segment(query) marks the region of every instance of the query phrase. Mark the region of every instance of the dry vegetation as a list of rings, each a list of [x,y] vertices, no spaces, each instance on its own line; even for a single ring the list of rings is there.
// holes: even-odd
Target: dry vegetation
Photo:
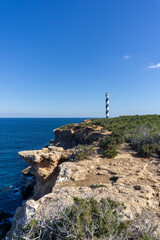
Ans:
[[[59,211],[52,213],[52,211],[48,217],[48,219],[41,217],[41,219],[35,220],[35,219],[23,226],[19,232],[19,236],[15,236],[15,239],[24,240],[34,240],[38,239],[45,240],[86,240],[84,239],[93,240],[158,240],[159,238],[155,233],[157,228],[156,219],[153,219],[151,215],[147,213],[143,213],[140,217],[138,214],[134,221],[128,221],[124,220],[123,209],[124,211],[125,207],[123,203],[116,202],[110,199],[101,199],[99,203],[92,197],[86,200],[87,199],[74,198],[74,202],[71,206]]]

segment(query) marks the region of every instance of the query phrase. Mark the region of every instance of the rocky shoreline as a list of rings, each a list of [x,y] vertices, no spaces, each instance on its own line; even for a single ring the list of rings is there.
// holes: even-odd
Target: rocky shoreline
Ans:
[[[65,126],[54,130],[55,136],[55,140],[48,146],[39,150],[19,152],[19,155],[31,166],[23,172],[32,176],[25,184],[22,189],[24,199],[28,199],[22,206],[17,209],[12,223],[12,227],[6,238],[7,240],[16,239],[15,236],[18,236],[19,228],[27,222],[38,218],[47,216],[56,209],[61,207],[65,207],[73,203],[73,196],[87,198],[93,195],[96,200],[109,197],[114,200],[122,202],[126,205],[125,215],[126,219],[133,219],[136,213],[141,213],[145,210],[149,211],[159,217],[160,199],[159,193],[160,187],[159,165],[157,157],[147,158],[140,158],[126,143],[121,145],[118,156],[108,159],[102,156],[99,146],[99,142],[103,137],[112,132],[105,131],[100,127],[95,127],[85,126],[78,124],[73,124],[66,127]],[[75,147],[79,144],[88,145],[92,145],[97,152],[81,161],[77,161],[75,157]]]

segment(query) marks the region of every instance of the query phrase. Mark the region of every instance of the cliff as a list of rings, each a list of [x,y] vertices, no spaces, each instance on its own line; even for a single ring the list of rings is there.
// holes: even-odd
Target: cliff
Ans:
[[[103,154],[100,144],[101,139],[105,136],[112,134],[112,132],[105,130],[100,126],[87,126],[84,124],[72,124],[54,130],[55,136],[55,140],[51,142],[51,145],[40,150],[28,151],[19,152],[19,155],[31,166],[29,171],[36,179],[33,196],[20,207],[17,210],[13,220],[12,228],[6,239],[15,239],[12,237],[18,235],[18,229],[27,222],[32,220],[41,218],[41,216],[46,217],[50,214],[54,214],[54,211],[59,208],[63,208],[72,204],[74,196],[84,198],[92,196],[99,201],[102,198],[110,198],[117,201],[123,202],[126,206],[124,214],[126,219],[133,219],[136,213],[142,213],[144,210],[152,212],[156,216],[159,211],[160,201],[159,191],[160,189],[159,160],[156,155],[148,158],[138,157],[136,152],[126,143],[120,144],[118,151],[118,155],[113,158],[106,158]],[[79,144],[92,145],[93,151],[82,160],[76,156],[81,156],[83,152],[79,155]]]

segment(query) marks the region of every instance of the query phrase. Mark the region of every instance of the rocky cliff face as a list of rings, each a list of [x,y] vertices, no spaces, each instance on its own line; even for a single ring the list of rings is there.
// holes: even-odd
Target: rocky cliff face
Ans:
[[[58,166],[62,163],[68,161],[73,161],[74,147],[78,144],[87,144],[96,143],[100,138],[104,136],[104,131],[103,133],[96,129],[89,127],[79,126],[75,123],[70,129],[60,128],[54,130],[55,136],[55,140],[51,144],[51,145],[45,148],[42,148],[42,150],[26,151],[19,152],[19,154],[30,166],[29,173],[33,175],[36,180],[36,185],[35,183],[33,198],[37,199],[52,191],[52,189],[55,184],[57,177],[59,173],[59,169]]]
[[[67,125],[60,128],[54,130],[55,138],[54,144],[55,144],[58,146],[63,146],[63,148],[70,148],[78,144],[94,144],[101,139],[104,135],[112,133],[109,131],[103,131],[101,127],[94,126],[94,127],[80,125],[76,124],[73,124],[70,126],[71,125],[67,126]]]
[[[26,222],[53,213],[58,208],[70,205],[73,201],[74,196],[86,198],[93,195],[97,200],[108,197],[125,203],[126,207],[125,214],[125,218],[134,218],[135,213],[140,213],[145,210],[152,211],[155,215],[159,212],[160,204],[159,189],[160,191],[160,178],[159,174],[160,170],[159,164],[159,160],[156,158],[145,159],[137,157],[136,153],[126,144],[122,145],[119,150],[119,154],[115,158],[109,159],[103,157],[97,152],[97,154],[81,161],[75,161],[74,156],[74,146],[80,143],[83,144],[91,144],[98,150],[98,147],[97,141],[106,134],[110,134],[110,132],[102,132],[100,128],[98,129],[76,125],[69,129],[60,128],[55,130],[55,141],[48,147],[38,151],[25,151],[19,153],[31,167],[30,172],[36,177],[36,184],[34,190],[34,194],[32,198],[24,203],[23,206],[18,208],[14,217],[13,222],[12,229],[7,239],[13,239],[14,232],[18,231],[18,228]]]
[[[31,175],[35,176],[36,182],[36,184],[34,188],[34,193],[33,198],[37,199],[50,192],[51,192],[54,185],[59,172],[58,167],[62,162],[67,161],[70,155],[71,155],[71,151],[69,150],[64,150],[63,148],[59,147],[50,146],[46,148],[44,148],[41,150],[27,151],[19,152],[19,154],[27,163],[31,165],[31,167],[29,170]]]

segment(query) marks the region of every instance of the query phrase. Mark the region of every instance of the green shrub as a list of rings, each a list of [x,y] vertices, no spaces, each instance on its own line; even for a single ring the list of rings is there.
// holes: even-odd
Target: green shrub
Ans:
[[[105,157],[109,158],[113,158],[113,157],[117,156],[118,153],[116,149],[115,148],[111,148],[109,149],[104,151],[104,153]]]
[[[147,235],[146,233],[145,236],[144,236],[138,240],[152,240],[153,238],[152,237]]]
[[[129,225],[129,221],[122,221],[123,216],[122,212],[125,208],[124,204],[116,202],[110,199],[101,199],[99,203],[92,197],[86,200],[87,199],[74,198],[74,204],[60,212],[58,214],[55,220],[51,219],[44,222],[40,221],[39,224],[34,225],[36,221],[34,220],[28,224],[19,239],[40,239],[65,240],[78,240],[89,239],[87,240],[96,239],[109,239],[113,236],[119,237],[128,236],[127,230]]]
[[[138,154],[142,157],[150,157],[152,153],[152,149],[151,145],[147,144],[143,146],[142,146],[139,150]]]
[[[125,138],[124,140],[124,135],[123,131],[119,130],[115,131],[117,130],[114,130],[111,135],[107,135],[101,140],[100,144],[101,148],[102,148],[106,150],[113,147],[113,146],[117,147],[116,146],[124,142]]]
[[[138,116],[123,116],[115,118],[105,119],[92,119],[90,124],[101,125],[104,129],[113,131],[112,132],[112,134],[106,136],[102,139],[100,143],[100,147],[105,150],[107,150],[106,154],[110,156],[110,152],[114,152],[114,149],[117,149],[118,145],[124,142],[125,141],[129,142],[134,149],[137,150],[140,156],[145,157],[151,156],[154,152],[155,153],[159,156],[160,156],[160,115],[146,115],[142,116],[136,115]]]
[[[124,220],[124,213],[123,213],[126,208],[123,203],[121,203],[114,201],[109,198],[105,199],[102,199],[98,202],[92,197],[88,199],[74,198],[74,203],[70,206],[54,213],[50,212],[47,219],[41,216],[38,220],[33,220],[29,223],[23,226],[23,230],[18,229],[18,235],[11,239],[16,239],[23,240],[28,239],[33,240],[37,239],[42,240],[82,240],[86,239],[91,240],[103,240],[101,239],[110,240],[157,240],[160,238],[155,235],[158,226],[157,223],[158,219],[154,216],[152,212],[147,212],[143,211],[142,215],[138,214],[135,219],[129,222]]]
[[[107,149],[111,142],[110,140],[111,140],[110,136],[108,135],[106,135],[106,136],[102,138],[100,143],[100,147],[104,149]]]
[[[54,226],[55,232],[54,239],[56,239],[56,234],[60,237],[58,238],[63,240],[82,239],[103,239],[101,238],[107,239],[111,236],[126,236],[129,222],[122,220],[122,215],[119,213],[125,208],[123,204],[113,201],[110,199],[102,199],[98,203],[92,196],[89,200],[74,198],[74,204],[66,209],[62,216],[59,220]]]
[[[155,132],[151,130],[146,128],[147,127],[139,127],[130,137],[130,143],[133,148],[136,149],[141,157],[150,157],[153,153],[160,154],[160,136],[159,132]]]
[[[153,155],[153,153],[156,153],[159,157],[160,155],[160,145],[154,144],[144,144],[146,145],[142,145],[139,149],[138,154],[142,157],[149,157]]]
[[[117,129],[117,131],[114,130],[111,135],[107,135],[102,139],[100,143],[100,147],[104,150],[104,154],[107,158],[111,158],[116,156],[118,154],[117,150],[116,150],[119,144],[123,143],[125,139],[124,138],[124,133],[121,129]]]
[[[156,144],[158,145],[155,145],[155,152],[160,158],[160,145]]]
[[[135,130],[136,129],[142,127],[140,126],[144,126],[149,129],[152,129],[152,131],[156,131],[160,129],[160,115],[136,115],[134,116],[123,116],[112,118],[106,119],[108,118],[91,119],[91,121],[89,124],[90,126],[94,125],[98,125],[103,127],[105,130],[109,130],[114,131],[112,130],[120,129],[124,131],[125,133],[130,134],[130,133],[132,134]]]
[[[91,183],[90,188],[95,189],[93,188],[98,188],[107,187],[105,185],[101,184],[92,184]]]
[[[124,133],[123,129],[115,129],[114,131],[113,129],[111,136],[114,140],[116,144],[116,145],[121,144],[125,141]]]
[[[75,149],[75,159],[78,160],[83,160],[89,157],[90,156],[95,154],[96,152],[93,146],[91,145],[83,145],[79,144]]]
[[[29,224],[29,228],[36,228],[37,224],[37,223],[36,219],[33,219]]]
[[[23,240],[26,238],[23,238],[23,236],[27,235],[29,235],[31,240],[32,239],[38,238],[38,237],[40,234],[40,228],[38,226],[39,224],[37,220],[35,219],[33,219],[33,220],[29,222],[26,226],[22,226],[21,228],[22,234],[22,237],[21,237],[17,239],[19,240]]]
[[[129,229],[130,233],[130,237],[129,240],[159,240],[160,238],[160,236],[158,236],[159,231],[157,231],[159,228],[159,217],[156,216],[152,211],[153,210],[148,211],[146,210],[141,213],[142,214],[137,214],[135,215],[133,220],[130,223]]]

